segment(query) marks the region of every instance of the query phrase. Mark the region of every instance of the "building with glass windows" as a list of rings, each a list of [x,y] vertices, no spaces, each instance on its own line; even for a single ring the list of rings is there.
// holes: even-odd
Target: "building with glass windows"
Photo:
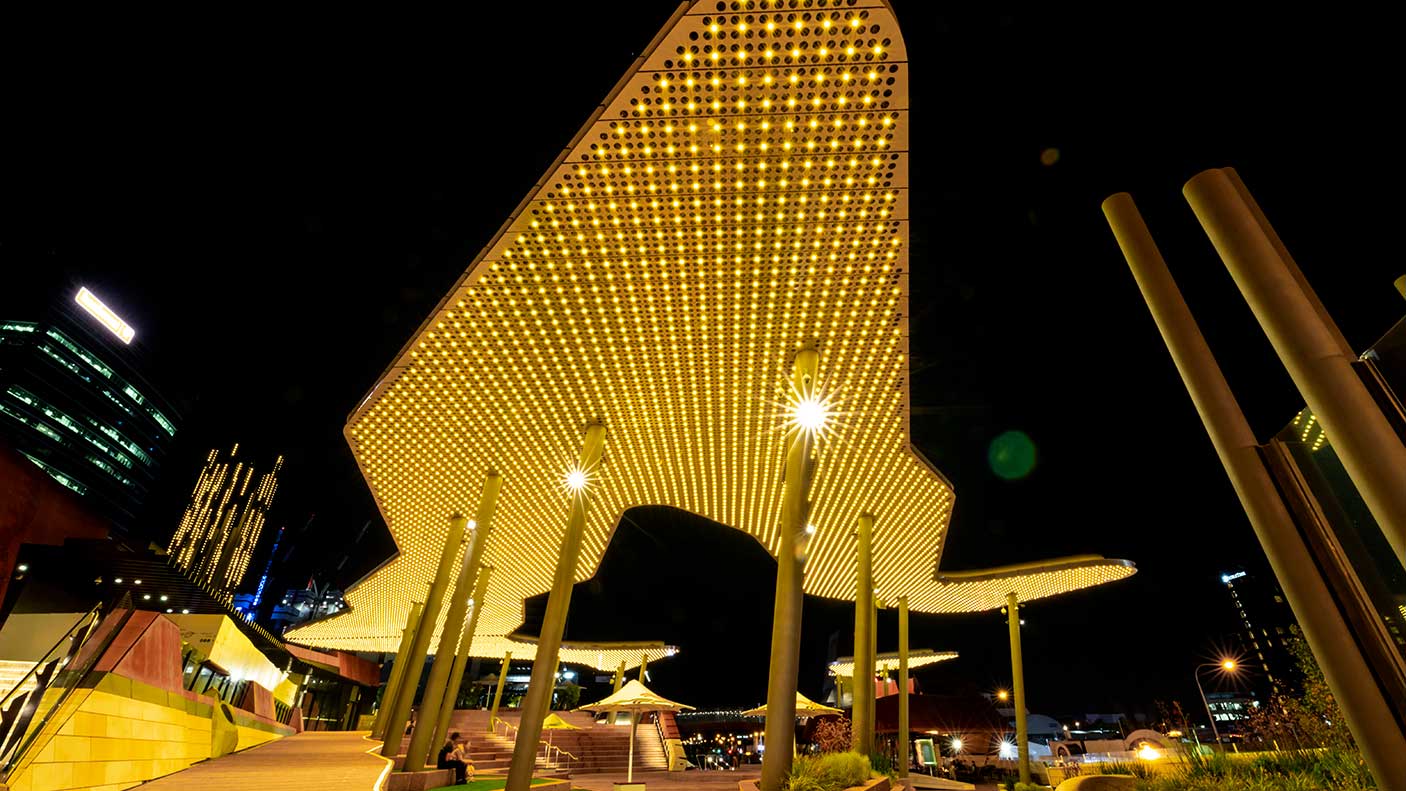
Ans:
[[[235,444],[228,452],[210,450],[181,520],[170,540],[168,550],[173,564],[192,579],[231,601],[235,590],[243,581],[259,541],[278,486],[278,477],[284,461],[280,455],[269,465],[260,466]]]
[[[180,416],[141,373],[133,342],[136,332],[87,288],[75,287],[48,310],[0,313],[0,437],[52,478],[80,498],[95,513],[111,521],[118,538],[126,535],[133,527],[159,476],[180,424]]]
[[[1291,647],[1291,641],[1299,639],[1299,628],[1280,588],[1270,576],[1251,573],[1243,568],[1221,574],[1221,581],[1226,587],[1240,623],[1240,664],[1256,673],[1250,685],[1265,693],[1279,694],[1298,685],[1299,677]]]

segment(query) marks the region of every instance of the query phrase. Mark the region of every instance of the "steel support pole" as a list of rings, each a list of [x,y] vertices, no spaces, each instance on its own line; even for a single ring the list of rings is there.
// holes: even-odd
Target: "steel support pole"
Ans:
[[[647,652],[642,654],[642,655],[639,673],[639,680],[641,684],[647,683],[646,672],[647,674],[648,658]]]
[[[450,583],[456,562],[463,558],[465,534],[468,518],[456,513],[450,519],[436,573],[432,581],[410,651],[407,657],[407,668],[391,715],[386,722],[385,740],[381,752],[382,756],[393,760],[397,758],[429,647],[436,627],[443,600]],[[421,725],[433,725],[426,722],[422,712]]]
[[[852,749],[865,757],[872,753],[874,702],[875,655],[873,649],[873,635],[876,620],[876,609],[872,570],[872,537],[874,518],[868,514],[861,514],[857,519],[856,544],[856,583],[853,688],[852,693]]]
[[[411,606],[390,674],[385,685],[373,724],[371,738],[381,740],[385,731],[385,722],[388,716],[388,710],[394,708],[395,699],[405,672],[406,658],[410,650],[423,606],[423,602],[412,602]]]
[[[436,720],[435,727],[429,743],[432,749],[445,741],[449,733],[449,721],[455,708],[462,685],[463,678],[470,656],[473,635],[476,628],[492,570],[491,566],[480,566],[474,588],[469,617],[465,623]]]
[[[503,478],[491,470],[486,476],[466,553],[450,599],[445,622],[426,681],[420,707],[420,716],[406,751],[404,771],[420,771],[426,768],[426,760],[437,745],[432,740],[436,733],[439,716],[463,631],[467,626],[469,605],[497,498]],[[477,521],[485,516],[488,521]]]
[[[777,556],[778,567],[776,585],[765,725],[765,744],[760,791],[780,791],[793,763],[795,744],[795,713],[803,596],[804,554],[799,543],[804,532],[809,509],[808,495],[812,476],[812,452],[814,432],[800,425],[792,425],[786,436],[789,444],[785,461],[785,477]],[[792,378],[792,394],[799,399],[814,396],[820,355],[813,349],[802,349],[795,356]]]
[[[1197,688],[1203,702],[1203,706],[1208,716],[1208,720],[1211,728],[1216,745],[1216,749],[1222,751],[1221,740],[1215,720],[1215,716],[1210,707],[1202,685],[1199,672],[1201,668],[1209,666],[1212,667],[1218,667],[1213,663],[1209,665],[1201,665],[1196,668],[1194,672],[1194,676]]]
[[[1012,592],[1007,594],[1007,607],[1013,682],[1013,693],[1016,721],[1016,737],[1018,756],[1020,782],[1027,784],[1031,782],[1031,776],[1023,667],[1021,648],[1019,604],[1017,594]]]
[[[626,669],[626,660],[621,660],[613,681],[613,692],[618,692],[622,686]]]
[[[1399,561],[1406,563],[1406,447],[1352,366],[1356,356],[1341,346],[1335,327],[1330,326],[1291,269],[1230,175],[1217,168],[1195,175],[1184,187],[1183,193],[1303,397],[1313,411]]]
[[[506,652],[499,671],[497,684],[492,703],[488,725],[488,732],[494,732],[494,725],[500,705],[507,675],[508,675],[512,656],[512,652]]]
[[[1107,199],[1102,207],[1203,423],[1305,637],[1380,788],[1392,791],[1406,790],[1406,733],[1377,684],[1371,669],[1264,464],[1252,431],[1130,196],[1122,192]]]
[[[527,791],[530,784],[543,723],[555,687],[555,674],[573,585],[584,535],[589,497],[589,485],[583,485],[572,491],[570,513],[560,550],[539,638],[529,686],[521,708],[521,717],[505,788],[509,791]],[[601,460],[606,428],[596,421],[586,426],[582,449],[577,468],[573,475],[579,473],[589,478]]]
[[[911,753],[909,706],[909,621],[908,596],[899,596],[898,619],[899,687],[898,716],[898,730],[899,758],[898,775],[900,779],[908,778]]]

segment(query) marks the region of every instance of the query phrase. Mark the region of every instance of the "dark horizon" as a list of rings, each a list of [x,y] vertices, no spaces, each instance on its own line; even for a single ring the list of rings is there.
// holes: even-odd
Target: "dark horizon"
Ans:
[[[1116,19],[1068,9],[946,13],[932,4],[894,1],[912,59],[912,218],[910,293],[913,443],[954,483],[957,503],[940,566],[946,571],[1093,551],[1139,564],[1131,581],[1030,606],[1025,640],[1031,709],[1044,712],[1150,709],[1154,700],[1193,700],[1191,669],[1238,627],[1218,575],[1241,565],[1267,574],[1261,552],[1100,212],[1099,203],[1114,191],[1132,191],[1260,438],[1286,425],[1303,403],[1179,194],[1185,180],[1207,167],[1235,166],[1356,350],[1364,349],[1406,312],[1390,281],[1403,269],[1388,236],[1395,201],[1381,199],[1401,173],[1389,114],[1386,25],[1285,13],[1122,10]],[[15,27],[34,32],[22,83],[7,104],[20,130],[0,233],[7,309],[54,300],[48,282],[81,279],[136,327],[155,384],[187,417],[148,519],[153,536],[170,533],[205,451],[237,442],[288,458],[266,545],[281,525],[293,553],[276,564],[275,594],[319,572],[345,586],[382,562],[394,548],[342,435],[346,416],[673,9],[668,1],[615,5],[607,24],[587,7],[552,8],[525,30],[518,7],[475,8],[473,19],[310,18],[191,20],[191,35],[172,42],[137,13],[117,19]],[[596,583],[574,600],[569,637],[667,639],[683,652],[653,671],[664,694],[698,705],[755,705],[765,668],[774,564],[749,537],[655,510],[621,524]],[[914,617],[913,646],[963,652],[922,676],[942,688],[994,689],[1011,673],[1000,616]],[[745,570],[711,587],[696,567],[675,590],[630,568],[666,559],[671,542]],[[801,691],[814,694],[829,633],[845,628],[843,606],[808,599]],[[1015,480],[994,474],[987,457],[993,439],[1013,430],[1030,436],[1037,452],[1033,472]],[[762,603],[761,612],[722,612],[718,596]],[[715,635],[747,635],[748,662]],[[335,568],[368,519],[374,522],[343,568]],[[611,614],[635,602],[627,635]],[[878,650],[892,649],[892,618],[884,620]],[[1352,35],[1351,52],[1331,46]]]

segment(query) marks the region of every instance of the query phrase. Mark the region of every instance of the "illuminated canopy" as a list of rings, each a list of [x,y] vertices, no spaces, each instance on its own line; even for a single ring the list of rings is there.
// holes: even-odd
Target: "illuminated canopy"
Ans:
[[[957,658],[958,652],[940,652],[927,649],[909,651],[908,665],[910,670]],[[842,678],[852,678],[854,673],[854,664],[853,657],[843,657],[829,664],[830,675]],[[876,655],[876,673],[899,670],[899,658],[897,653],[885,653]]]
[[[774,556],[780,517],[787,372],[796,349],[813,343],[819,351],[825,414],[806,540],[805,592],[835,599],[854,599],[854,524],[859,512],[875,513],[874,579],[884,598],[906,595],[914,612],[946,612],[955,602],[933,578],[953,504],[952,486],[910,445],[908,383],[908,70],[906,49],[890,7],[877,1],[762,2],[699,2],[681,7],[480,254],[351,416],[346,434],[400,551],[397,557],[348,591],[345,613],[288,631],[289,639],[315,645],[393,651],[415,587],[432,577],[448,516],[472,510],[486,470],[506,476],[484,561],[496,568],[474,642],[512,633],[523,620],[523,600],[548,590],[569,507],[566,483],[587,422],[598,418],[608,427],[603,465],[586,473],[590,511],[577,581],[592,576],[624,511],[639,505],[673,505],[751,534]]]
[[[1123,579],[1136,572],[1131,561],[1106,559],[1097,555],[1080,555],[973,571],[941,572],[937,574],[937,599],[944,612],[974,612],[998,609],[1005,606],[1007,594],[1014,592],[1022,602],[1058,595]]]

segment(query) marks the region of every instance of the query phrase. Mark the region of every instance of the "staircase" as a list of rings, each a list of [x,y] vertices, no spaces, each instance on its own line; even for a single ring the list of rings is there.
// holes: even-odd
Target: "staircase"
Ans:
[[[581,730],[562,730],[543,732],[542,740],[562,750],[559,762],[545,758],[542,750],[538,750],[536,775],[542,777],[605,773],[625,774],[628,766],[630,729],[627,725],[616,726],[597,723],[591,715],[577,712],[554,712]],[[450,718],[449,732],[458,732],[465,738],[477,772],[506,773],[514,747],[512,738],[504,735],[504,727],[499,725],[496,733],[488,733],[488,712],[484,710],[455,710]],[[651,715],[645,715],[636,732],[634,763],[636,770],[663,770],[667,768],[665,754]],[[518,711],[499,711],[499,718],[516,727],[519,717]]]

